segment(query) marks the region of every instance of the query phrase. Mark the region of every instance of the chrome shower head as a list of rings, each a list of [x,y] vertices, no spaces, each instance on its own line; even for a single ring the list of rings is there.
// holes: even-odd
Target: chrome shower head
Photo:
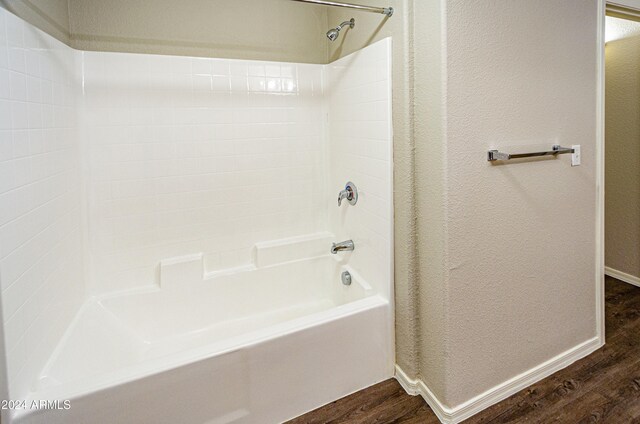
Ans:
[[[340,32],[345,26],[349,26],[349,28],[354,28],[355,24],[355,21],[353,17],[349,21],[345,21],[335,28],[329,30],[326,34],[327,38],[331,41],[335,41],[338,37]]]
[[[334,41],[338,38],[339,34],[339,29],[330,29],[326,34],[328,38],[330,41]]]

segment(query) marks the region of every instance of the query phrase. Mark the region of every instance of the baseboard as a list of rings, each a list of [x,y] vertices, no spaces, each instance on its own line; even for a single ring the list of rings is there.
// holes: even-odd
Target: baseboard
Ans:
[[[456,424],[503,400],[529,386],[566,367],[576,361],[588,355],[603,345],[599,337],[595,337],[572,348],[549,360],[516,376],[457,406],[452,408],[445,406],[420,379],[411,379],[397,364],[395,377],[409,395],[421,395],[442,423],[449,424]]]
[[[609,267],[605,267],[605,275],[615,278],[624,282],[630,284],[640,287],[640,278]]]
[[[431,409],[442,423],[458,423],[453,414],[453,410],[444,406],[425,384],[421,379],[412,379],[406,375],[402,369],[396,364],[396,370],[395,377],[407,393],[413,396],[419,395],[422,396]]]

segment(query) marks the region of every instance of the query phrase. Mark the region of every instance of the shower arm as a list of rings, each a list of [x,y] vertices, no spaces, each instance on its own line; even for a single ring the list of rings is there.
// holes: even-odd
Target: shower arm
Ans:
[[[322,5],[349,8],[356,9],[369,12],[383,14],[390,18],[393,15],[394,11],[393,7],[377,7],[369,6],[338,2],[323,0],[291,0],[294,1]]]
[[[342,23],[335,28],[335,29],[339,31],[343,29],[346,26],[350,26],[348,27],[353,28],[355,24],[353,17],[351,20],[342,22]]]

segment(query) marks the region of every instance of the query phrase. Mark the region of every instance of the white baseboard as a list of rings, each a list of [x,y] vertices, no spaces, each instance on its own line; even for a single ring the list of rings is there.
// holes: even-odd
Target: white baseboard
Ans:
[[[578,345],[543,363],[520,374],[453,408],[443,405],[422,380],[409,378],[397,364],[396,367],[396,378],[409,395],[421,395],[442,423],[449,424],[456,424],[503,400],[529,386],[566,367],[576,361],[588,355],[602,346],[600,337],[595,337]]]
[[[609,267],[605,267],[605,275],[607,275],[627,283],[640,287],[640,278],[623,272]]]

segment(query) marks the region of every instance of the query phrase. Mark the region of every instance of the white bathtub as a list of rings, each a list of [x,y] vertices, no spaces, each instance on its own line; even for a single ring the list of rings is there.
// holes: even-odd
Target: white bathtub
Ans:
[[[342,284],[339,274],[346,269],[333,255],[319,257],[227,273],[187,283],[119,293],[90,299],[81,309],[42,372],[40,380],[27,399],[28,406],[34,400],[70,400],[70,410],[34,409],[16,410],[13,423],[279,423],[394,375],[392,312],[389,301],[378,295],[352,270],[353,282],[349,287]]]

